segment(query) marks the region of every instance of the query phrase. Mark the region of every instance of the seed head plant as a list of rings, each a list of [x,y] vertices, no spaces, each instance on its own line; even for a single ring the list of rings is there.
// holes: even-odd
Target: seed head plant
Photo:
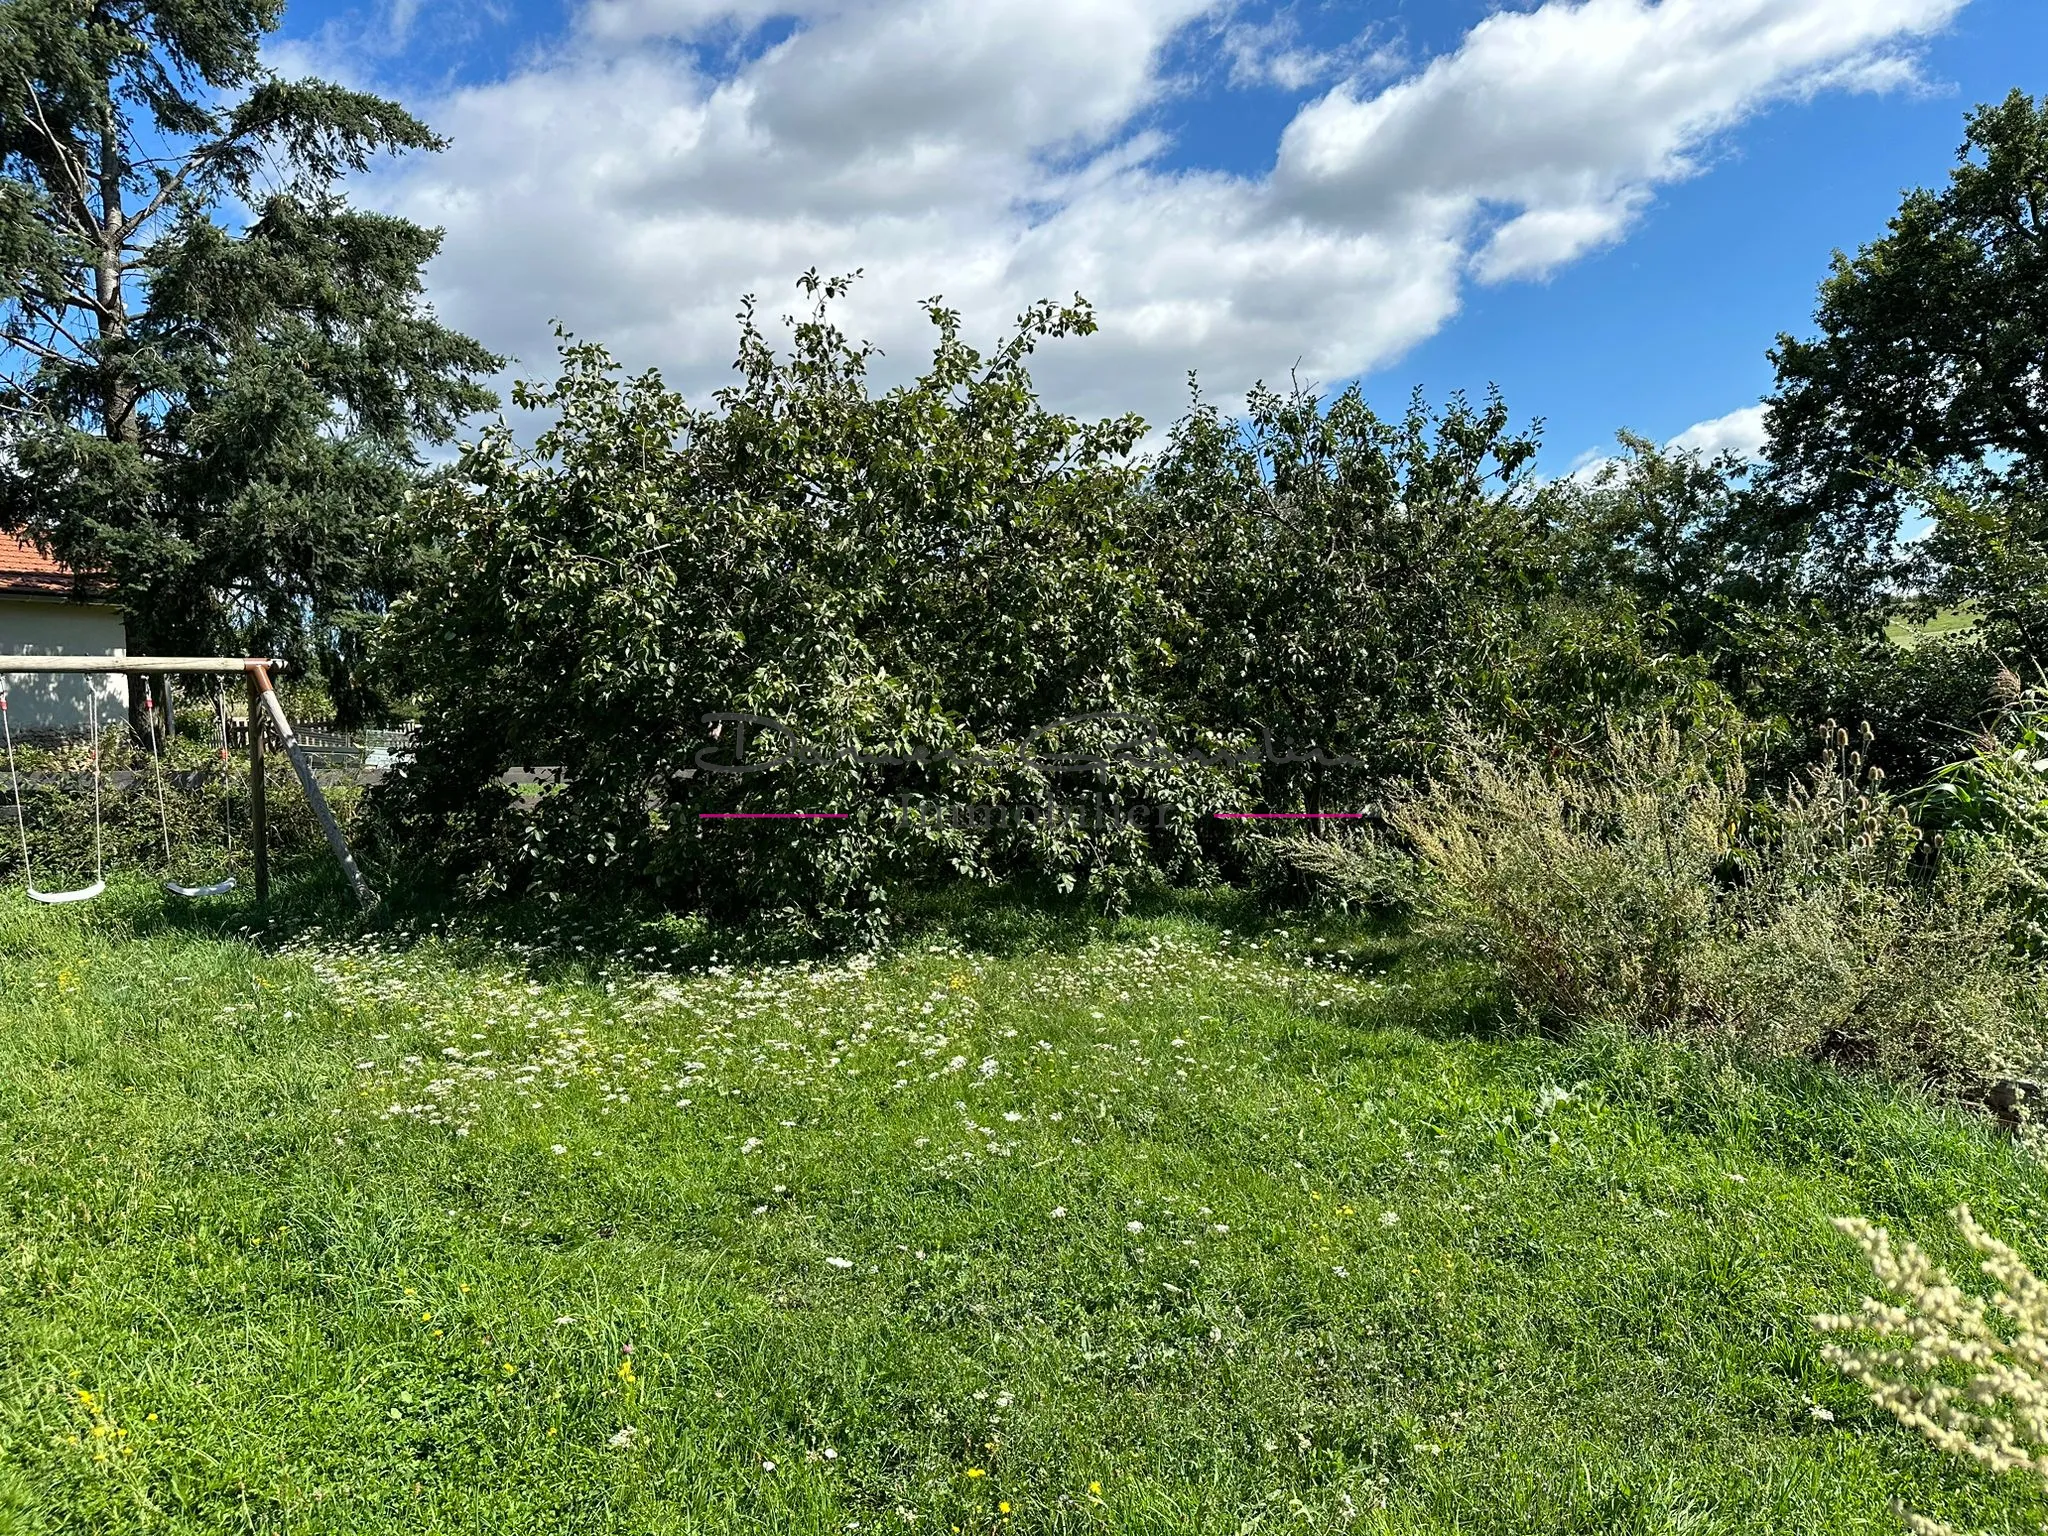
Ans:
[[[1996,1472],[2019,1472],[2048,1487],[2048,1288],[2016,1251],[1981,1228],[1966,1205],[1955,1212],[1957,1226],[1996,1289],[1988,1298],[1966,1291],[1916,1243],[1895,1243],[1886,1229],[1861,1217],[1838,1218],[1835,1225],[1860,1244],[1886,1297],[1866,1297],[1858,1312],[1815,1317],[1817,1327],[1852,1341],[1826,1347],[1824,1357],[1869,1391],[1874,1402],[1945,1451],[1976,1461]],[[1956,1536],[1951,1528],[1930,1518],[1900,1510],[1915,1536]]]

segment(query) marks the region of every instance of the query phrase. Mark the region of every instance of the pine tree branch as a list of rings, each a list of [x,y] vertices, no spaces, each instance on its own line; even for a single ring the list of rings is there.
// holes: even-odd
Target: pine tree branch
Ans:
[[[69,332],[55,313],[51,313],[38,302],[40,295],[23,294],[17,301],[22,307],[80,353],[86,352],[85,344]]]
[[[103,316],[105,308],[97,296],[73,284],[68,286],[60,295],[33,288],[23,290],[23,298],[49,308],[60,313],[76,309],[83,309]]]
[[[71,211],[80,231],[97,240],[104,234],[93,211],[83,163],[71,147],[49,124],[34,84],[24,76],[22,82],[27,90],[32,110],[31,119],[33,125],[49,146],[51,159],[62,173],[77,204]]]
[[[3,337],[6,346],[19,349],[46,361],[69,365],[77,362],[75,358],[48,347],[23,334],[7,334]]]

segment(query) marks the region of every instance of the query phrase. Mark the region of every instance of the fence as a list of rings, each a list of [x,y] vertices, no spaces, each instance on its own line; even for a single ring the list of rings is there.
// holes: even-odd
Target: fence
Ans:
[[[411,728],[342,730],[329,721],[294,725],[297,741],[318,772],[349,782],[372,784],[382,781],[383,773],[410,752],[414,737]],[[249,744],[249,727],[246,721],[231,719],[226,730],[230,750],[245,751]],[[274,727],[266,720],[263,726],[265,747],[282,748]]]

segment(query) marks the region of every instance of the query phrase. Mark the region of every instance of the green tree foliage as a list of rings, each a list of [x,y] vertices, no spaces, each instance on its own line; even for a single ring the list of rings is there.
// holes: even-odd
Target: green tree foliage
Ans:
[[[1909,192],[1885,236],[1850,257],[1838,253],[1815,314],[1820,334],[1810,341],[1782,335],[1772,356],[1778,379],[1769,410],[1770,452],[1787,516],[1811,526],[1816,564],[1848,587],[1865,589],[1891,572],[1903,506],[1888,466],[1919,466],[1931,471],[1980,470],[2038,483],[2048,472],[2048,105],[2016,90],[1999,104],[1980,107],[1970,116],[1960,162],[1944,190]]]
[[[1307,390],[1253,390],[1242,423],[1201,402],[1175,429],[1138,507],[1171,623],[1157,654],[1169,660],[1161,684],[1176,710],[1232,735],[1256,737],[1266,753],[1257,785],[1262,805],[1339,811],[1376,781],[1418,769],[1443,715],[1493,671],[1540,575],[1540,533],[1522,483],[1536,440],[1514,430],[1498,398],[1477,409],[1460,399],[1434,414],[1418,399],[1398,422],[1377,417],[1354,386],[1325,403]]]
[[[1965,606],[1976,615],[1976,634],[1988,647],[2017,666],[2048,662],[2048,481],[1979,471],[1941,478],[1923,473],[1908,476],[1905,485],[1923,504],[1931,530],[1919,546],[1914,571],[1924,592],[1923,612],[1942,604]]]
[[[1094,328],[1085,306],[1038,305],[987,355],[963,342],[958,315],[933,302],[936,346],[917,380],[880,393],[828,310],[843,285],[812,276],[788,357],[776,356],[748,308],[734,384],[698,409],[649,376],[623,381],[600,348],[568,345],[561,380],[514,397],[556,419],[529,451],[495,428],[413,515],[437,573],[394,613],[387,653],[396,686],[418,692],[424,733],[415,762],[383,799],[390,834],[485,889],[633,884],[680,904],[782,913],[799,926],[874,920],[902,884],[961,877],[1046,883],[1116,901],[1142,881],[1237,864],[1241,828],[1218,811],[1362,810],[1376,789],[1421,769],[1456,717],[1469,713],[1529,734],[1662,684],[1636,633],[1580,624],[1589,607],[1558,592],[1550,539],[1522,479],[1533,446],[1497,401],[1381,421],[1352,390],[1327,401],[1260,390],[1243,428],[1198,405],[1152,464],[1133,456],[1144,426],[1133,417],[1087,424],[1045,409],[1026,370],[1038,343]],[[707,812],[844,811],[831,825],[706,823]],[[511,767],[562,768],[563,783],[524,799],[493,782]]]
[[[1611,612],[1618,595],[1634,606],[1651,653],[1691,660],[1753,717],[1796,739],[1828,717],[1872,724],[1881,760],[1896,773],[1917,778],[1950,758],[1955,743],[1989,707],[1997,660],[1976,641],[1905,651],[1887,640],[1880,623],[1886,609],[1811,578],[1807,529],[1786,517],[1772,487],[1733,454],[1708,461],[1695,453],[1671,452],[1624,432],[1622,453],[1588,479],[1555,482],[1540,493],[1544,512],[1559,546],[1566,589],[1611,611],[1585,616],[1591,633],[1613,636],[1625,622]],[[1973,584],[1990,568],[1978,560],[1967,567]],[[1768,755],[1755,766],[1767,778],[1774,770]],[[1776,769],[1789,772],[1794,760],[1780,759]],[[1961,579],[1964,566],[1941,573]]]
[[[931,875],[995,880],[1031,876],[1113,897],[1130,879],[1192,859],[1199,817],[1228,798],[1228,767],[1188,761],[1153,738],[1144,681],[1158,604],[1122,513],[1137,482],[1135,418],[1086,425],[1040,406],[1025,367],[1039,341],[1093,329],[1085,307],[1036,306],[993,354],[966,345],[955,313],[929,305],[938,340],[918,379],[880,394],[868,387],[868,349],[848,343],[826,312],[844,284],[808,276],[814,305],[782,360],[747,311],[735,383],[695,409],[650,374],[624,382],[600,348],[570,345],[559,382],[514,397],[557,421],[526,451],[500,426],[465,453],[456,475],[419,509],[421,535],[438,540],[439,574],[394,613],[390,659],[424,705],[418,759],[386,797],[393,830],[483,886],[635,884],[672,901],[782,915],[799,927],[873,921],[895,884]],[[492,785],[519,765],[564,768],[566,783],[528,803]],[[704,812],[843,811],[835,823],[705,822]]]
[[[493,403],[476,378],[500,365],[482,346],[439,325],[421,301],[420,271],[439,246],[436,231],[348,206],[335,184],[379,153],[440,148],[429,129],[394,103],[316,80],[281,80],[261,64],[260,42],[279,22],[280,0],[13,0],[0,10],[0,335],[9,369],[0,387],[0,520],[115,580],[136,648],[203,651],[247,646],[325,660],[338,691],[346,694],[362,623],[403,579],[403,560],[374,535],[417,474],[417,442],[447,442],[463,415]]]
[[[1697,453],[1667,450],[1631,432],[1618,436],[1622,451],[1587,477],[1561,480],[1542,488],[1540,509],[1559,544],[1567,589],[1592,599],[1617,590],[1631,595],[1644,612],[1662,615],[1680,648],[1692,653],[1708,649],[1747,613],[1791,607],[1799,594],[1801,540],[1784,523],[1773,500],[1752,486],[1752,466],[1732,452],[1708,460]]]

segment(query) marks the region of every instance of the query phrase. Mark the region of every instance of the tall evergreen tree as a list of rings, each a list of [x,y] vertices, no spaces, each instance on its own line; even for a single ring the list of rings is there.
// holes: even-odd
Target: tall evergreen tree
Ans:
[[[5,0],[0,10],[0,522],[111,578],[127,611],[134,650],[191,651],[250,648],[321,662],[345,704],[365,626],[404,581],[406,557],[383,533],[421,467],[420,445],[448,442],[465,414],[496,403],[478,381],[502,360],[438,322],[422,300],[421,270],[439,248],[439,231],[349,206],[337,184],[381,153],[439,149],[444,142],[396,103],[313,79],[284,81],[262,64],[261,42],[279,23],[282,0]]]

